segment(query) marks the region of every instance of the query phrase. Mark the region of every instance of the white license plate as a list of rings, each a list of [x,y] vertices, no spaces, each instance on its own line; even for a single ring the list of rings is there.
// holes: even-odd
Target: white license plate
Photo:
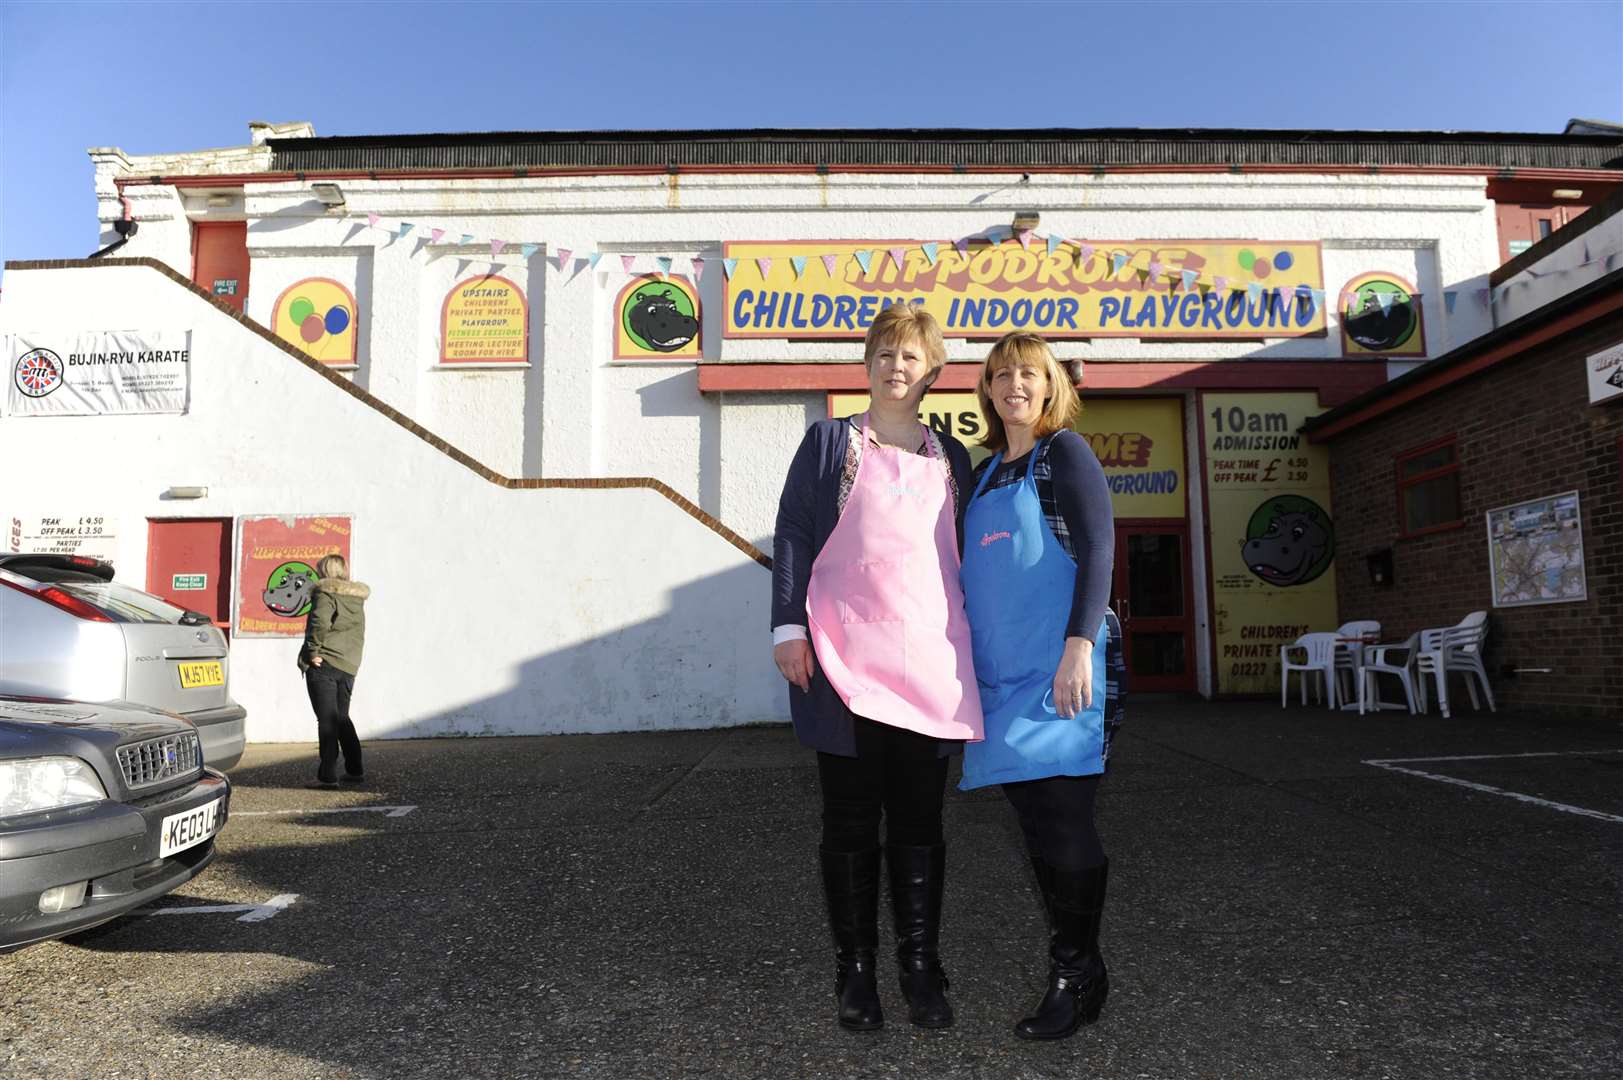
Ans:
[[[218,831],[225,800],[222,796],[206,804],[181,813],[165,817],[161,822],[160,858],[166,857],[204,842]]]

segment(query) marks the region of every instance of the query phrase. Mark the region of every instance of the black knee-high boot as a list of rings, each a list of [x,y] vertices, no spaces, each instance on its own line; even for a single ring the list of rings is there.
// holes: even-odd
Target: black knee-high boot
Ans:
[[[1034,859],[1048,910],[1051,932],[1049,986],[1034,1015],[1022,1019],[1015,1027],[1015,1034],[1025,1039],[1057,1039],[1071,1036],[1082,1026],[1097,1020],[1109,991],[1108,971],[1097,946],[1108,875],[1108,860],[1098,866],[1078,871],[1060,869]]]
[[[877,991],[875,964],[880,851],[877,847],[854,853],[820,850],[823,879],[831,926],[836,945],[836,988],[839,1025],[852,1030],[873,1030],[882,1026],[883,1017]]]
[[[887,845],[887,852],[902,994],[909,1003],[910,1021],[917,1026],[943,1029],[953,1024],[953,1011],[945,995],[949,984],[939,959],[939,930],[944,882],[944,845],[908,846]]]

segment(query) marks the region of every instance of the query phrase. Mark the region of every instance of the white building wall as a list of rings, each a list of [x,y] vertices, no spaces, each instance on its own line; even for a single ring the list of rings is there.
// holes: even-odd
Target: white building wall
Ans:
[[[758,562],[669,500],[651,490],[512,490],[491,482],[149,267],[110,267],[8,272],[0,333],[146,329],[190,330],[193,360],[190,410],[182,416],[0,417],[0,458],[61,462],[63,469],[11,471],[0,494],[0,516],[94,512],[116,520],[118,578],[144,587],[148,517],[353,514],[353,569],[372,589],[364,665],[357,681],[354,715],[363,738],[449,734],[517,734],[705,727],[785,718],[787,697],[769,656],[769,574]],[[253,741],[312,740],[315,727],[295,664],[298,640],[237,638],[233,643],[232,693],[249,711],[248,737]],[[172,485],[207,486],[207,498],[176,503],[161,496]]]
[[[1493,291],[1496,325],[1505,325],[1554,300],[1605,276],[1623,264],[1623,213],[1615,213],[1580,236],[1569,240],[1530,266],[1523,269]],[[1609,269],[1606,263],[1607,256],[1615,256]]]

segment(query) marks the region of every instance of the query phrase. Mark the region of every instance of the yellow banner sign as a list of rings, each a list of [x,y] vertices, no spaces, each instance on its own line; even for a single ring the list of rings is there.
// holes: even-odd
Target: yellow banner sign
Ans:
[[[1185,453],[1182,402],[1175,398],[1141,399],[1100,399],[1088,400],[1074,428],[1086,438],[1099,459],[1111,488],[1113,512],[1117,518],[1185,518]],[[987,431],[976,396],[971,393],[929,393],[922,402],[918,419],[933,429],[951,434],[966,445],[975,463],[989,455],[977,444]],[[847,417],[868,409],[868,394],[829,394],[830,416]]]
[[[523,291],[510,280],[497,276],[483,276],[459,282],[448,294],[442,308],[442,364],[523,362],[527,360],[527,307]]]
[[[1281,673],[1279,648],[1307,632],[1332,631],[1338,626],[1335,575],[1335,529],[1331,514],[1328,447],[1310,443],[1297,431],[1306,418],[1321,411],[1314,393],[1235,394],[1201,394],[1201,421],[1207,489],[1218,691],[1227,694],[1278,693]]]
[[[1209,241],[1150,241],[1092,245],[1005,242],[955,245],[936,242],[732,242],[724,245],[728,267],[724,337],[828,340],[861,338],[881,309],[900,302],[921,304],[934,315],[948,337],[987,338],[1022,329],[1057,339],[1108,337],[1211,339],[1306,336],[1326,331],[1320,246],[1313,242]]]

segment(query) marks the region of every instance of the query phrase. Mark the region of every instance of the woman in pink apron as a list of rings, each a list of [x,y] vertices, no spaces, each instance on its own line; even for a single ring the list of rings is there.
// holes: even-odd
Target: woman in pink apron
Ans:
[[[773,658],[788,682],[795,732],[803,744],[817,751],[823,807],[821,868],[836,949],[837,1020],[847,1029],[872,1030],[883,1023],[875,976],[880,821],[883,817],[902,992],[915,1025],[939,1029],[954,1022],[937,946],[944,879],[942,803],[950,754],[981,735],[982,722],[960,582],[961,516],[971,477],[968,452],[949,435],[928,431],[917,419],[920,401],[946,361],[939,325],[924,309],[902,302],[882,310],[867,333],[864,352],[872,405],[864,415],[813,424],[795,455],[781,496],[774,543]]]
[[[983,443],[994,455],[977,469],[977,484],[965,510],[966,551],[962,576],[984,716],[984,740],[966,748],[962,788],[1001,785],[1019,820],[1048,914],[1051,932],[1049,985],[1036,1011],[1015,1025],[1016,1035],[1029,1039],[1062,1039],[1098,1017],[1108,991],[1108,975],[1097,945],[1108,866],[1094,823],[1094,801],[1120,715],[1121,631],[1108,606],[1114,551],[1113,516],[1107,480],[1087,441],[1069,428],[1078,410],[1077,394],[1044,339],[1032,333],[1014,333],[997,342],[988,357],[976,390],[989,431]]]

